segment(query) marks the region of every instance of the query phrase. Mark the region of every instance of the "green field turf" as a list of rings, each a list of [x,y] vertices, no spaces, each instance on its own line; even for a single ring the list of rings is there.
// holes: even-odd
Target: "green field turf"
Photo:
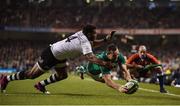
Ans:
[[[146,84],[142,83],[140,84],[140,88],[144,88],[137,90],[139,91],[132,95],[123,94],[116,91],[108,87],[104,84],[100,83],[94,81],[89,78],[85,78],[85,80],[81,80],[80,78],[76,76],[70,75],[68,79],[51,85],[46,88],[53,94],[49,95],[45,95],[37,91],[33,88],[33,85],[38,81],[47,77],[50,74],[46,74],[35,80],[31,80],[17,81],[11,82],[8,86],[6,94],[0,94],[0,105],[4,105],[4,104],[8,105],[12,104],[17,105],[51,105],[84,105],[117,105],[180,105],[180,88],[169,87],[169,86],[166,87],[171,94],[171,95],[166,94],[162,94],[158,92],[154,92],[143,90],[144,89],[147,89],[159,91],[159,86],[154,84]],[[125,82],[119,81],[117,82],[121,83]]]

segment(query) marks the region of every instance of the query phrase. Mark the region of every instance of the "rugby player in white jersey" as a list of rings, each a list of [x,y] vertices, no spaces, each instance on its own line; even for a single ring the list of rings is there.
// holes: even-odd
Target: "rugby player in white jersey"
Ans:
[[[46,94],[47,94],[51,93],[47,91],[45,87],[46,86],[53,83],[66,79],[68,76],[66,68],[67,68],[66,62],[68,58],[75,58],[84,55],[88,61],[99,65],[104,66],[110,69],[113,67],[111,63],[110,62],[106,62],[97,58],[96,57],[93,53],[91,45],[91,43],[96,44],[100,43],[105,41],[112,36],[114,32],[113,32],[105,37],[105,39],[97,40],[96,39],[96,27],[92,25],[86,25],[82,30],[72,35],[65,39],[52,44],[47,48],[43,51],[38,61],[30,71],[23,71],[15,73],[11,75],[4,75],[0,80],[0,86],[1,92],[5,92],[5,90],[9,82],[16,80],[34,79],[38,77],[47,71],[53,68],[55,69],[56,73],[51,75],[50,77],[35,84],[34,87],[38,90]],[[122,92],[124,92],[127,90],[124,88],[122,88]]]

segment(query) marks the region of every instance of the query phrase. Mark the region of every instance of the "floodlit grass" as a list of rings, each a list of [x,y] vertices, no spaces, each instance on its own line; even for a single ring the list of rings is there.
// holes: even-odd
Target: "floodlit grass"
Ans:
[[[43,79],[47,78],[50,74],[46,74],[35,80],[14,81],[14,82],[9,83],[6,94],[0,94],[0,105],[5,105],[3,104],[11,105],[9,104],[20,105],[95,105],[148,105],[180,105],[180,96],[175,96],[164,94],[139,90],[135,94],[131,95],[123,94],[116,91],[106,86],[105,84],[97,82],[94,81],[89,78],[86,78],[83,80],[76,76],[70,75],[69,78],[63,81],[47,86],[47,88],[51,93],[51,95],[45,95],[39,92],[33,87],[35,83]],[[154,90],[159,90],[159,86],[154,84],[147,84],[141,83],[140,86],[142,88]],[[168,87],[166,87],[169,92],[178,95],[180,95],[180,88]],[[123,81],[118,81],[116,82],[125,84],[124,83]]]

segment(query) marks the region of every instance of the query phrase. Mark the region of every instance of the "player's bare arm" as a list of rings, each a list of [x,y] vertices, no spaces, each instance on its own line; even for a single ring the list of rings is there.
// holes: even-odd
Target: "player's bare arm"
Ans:
[[[84,56],[87,58],[88,62],[89,61],[96,64],[106,67],[110,69],[114,68],[113,67],[112,63],[104,61],[99,59],[92,53],[89,53]]]
[[[124,87],[116,83],[111,80],[111,75],[109,74],[105,74],[105,76],[104,74],[102,78],[104,79],[104,80],[107,86],[108,86],[118,91],[123,93],[127,91]]]
[[[124,75],[124,79],[128,81],[132,80],[129,70],[127,68],[126,64],[119,64],[119,67],[121,67]]]
[[[112,36],[114,36],[114,35],[116,31],[111,31],[110,34],[106,35],[105,38],[101,39],[97,39],[93,41],[93,46],[95,46],[95,47],[100,45],[107,41],[111,40]]]
[[[126,63],[128,69],[129,68],[133,68],[138,69],[145,68],[141,65],[139,65],[135,63],[129,64],[131,63]]]

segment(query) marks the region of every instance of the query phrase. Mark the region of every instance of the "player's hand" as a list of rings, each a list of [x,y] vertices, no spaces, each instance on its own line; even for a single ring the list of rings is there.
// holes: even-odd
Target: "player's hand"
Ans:
[[[143,69],[145,67],[141,65],[139,65],[134,66],[138,69]]]
[[[117,31],[111,31],[110,35],[111,37],[112,38],[116,32]]]
[[[114,35],[116,31],[111,31],[110,34],[109,34],[105,37],[105,41],[112,39],[112,38]]]
[[[128,91],[128,89],[126,87],[122,86],[121,85],[118,89],[119,92],[124,93]]]

